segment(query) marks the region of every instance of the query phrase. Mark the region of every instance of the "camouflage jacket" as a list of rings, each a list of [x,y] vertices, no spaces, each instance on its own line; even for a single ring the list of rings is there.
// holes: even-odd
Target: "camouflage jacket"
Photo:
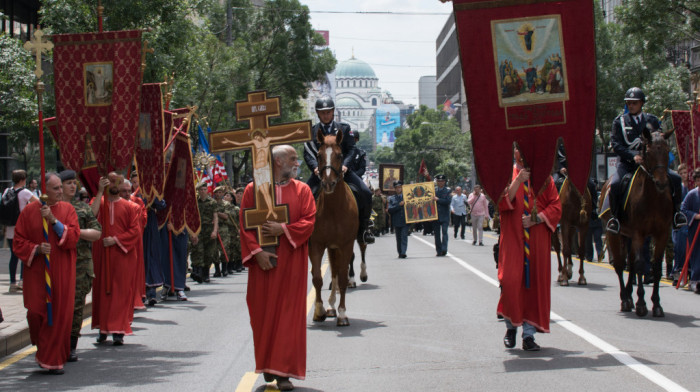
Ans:
[[[214,212],[218,212],[218,204],[212,197],[208,197],[203,201],[197,197],[197,202],[200,214],[201,228],[200,237],[203,235],[208,238],[211,233],[213,229],[213,220]]]
[[[80,239],[77,245],[77,249],[76,276],[78,277],[84,274],[94,277],[93,263],[92,258],[92,243],[86,240]],[[80,229],[92,229],[101,231],[102,229],[100,224],[94,215],[89,205],[84,202],[73,199],[70,202],[74,208],[78,217]]]

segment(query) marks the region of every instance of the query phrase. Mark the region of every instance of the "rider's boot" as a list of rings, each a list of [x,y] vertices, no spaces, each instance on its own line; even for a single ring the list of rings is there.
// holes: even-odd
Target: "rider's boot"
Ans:
[[[372,244],[376,241],[370,229],[372,223],[367,219],[360,219],[360,223],[357,236],[357,240],[359,243]]]
[[[669,175],[669,181],[672,185],[672,196],[674,208],[673,227],[675,229],[688,225],[687,217],[681,212],[682,194],[682,183],[679,175]]]
[[[618,190],[611,186],[609,190],[608,194],[611,213],[611,217],[608,221],[606,225],[606,230],[614,234],[618,234],[620,232],[621,226],[620,222],[617,217],[619,217],[621,208],[620,208],[617,194]]]

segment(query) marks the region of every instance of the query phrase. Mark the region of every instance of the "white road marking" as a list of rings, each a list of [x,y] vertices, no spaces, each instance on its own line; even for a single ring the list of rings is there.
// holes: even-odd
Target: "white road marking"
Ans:
[[[688,390],[654,370],[647,366],[642,364],[627,353],[622,351],[598,337],[575,324],[570,321],[566,320],[554,312],[550,312],[550,319],[557,324],[588,342],[605,353],[610,355],[622,364],[628,367],[662,388],[667,391],[680,392],[687,392]],[[480,278],[496,287],[499,286],[498,281],[477,269],[458,257],[448,253],[447,256],[454,261]],[[422,242],[434,249],[434,245],[419,237],[411,236],[410,237]]]

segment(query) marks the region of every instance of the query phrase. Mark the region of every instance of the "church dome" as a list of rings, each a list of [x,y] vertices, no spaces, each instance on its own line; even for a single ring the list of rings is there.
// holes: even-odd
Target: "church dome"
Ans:
[[[336,104],[337,107],[342,108],[362,109],[362,105],[356,100],[354,98],[346,97],[342,97],[344,98],[337,99]]]
[[[341,78],[348,78],[371,79],[377,79],[376,75],[370,65],[363,61],[355,58],[353,57],[337,65],[335,73],[336,79]]]

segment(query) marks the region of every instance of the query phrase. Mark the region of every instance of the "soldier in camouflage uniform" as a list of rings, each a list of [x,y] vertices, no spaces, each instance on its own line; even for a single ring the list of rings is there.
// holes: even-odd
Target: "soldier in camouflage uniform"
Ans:
[[[374,193],[372,200],[372,210],[377,214],[374,218],[374,224],[373,228],[375,236],[383,234],[385,227],[385,211],[387,207],[387,202],[385,197],[381,194],[381,189],[377,188]]]
[[[206,183],[201,181],[197,187],[198,196],[197,203],[200,215],[201,229],[198,235],[190,237],[190,255],[193,270],[191,275],[193,279],[199,283],[210,281],[209,276],[209,272],[212,262],[218,260],[218,251],[219,247],[217,235],[218,235],[218,222],[217,205],[215,200],[209,196]]]
[[[242,197],[244,189],[242,188],[237,189],[235,194],[229,191],[224,196],[224,200],[228,201],[233,206],[231,210],[232,214],[230,218],[234,224],[230,229],[230,245],[227,249],[229,260],[228,266],[230,275],[234,272],[242,272],[243,270],[240,243],[239,220],[240,210],[238,206]]]
[[[77,189],[76,173],[71,170],[66,170],[58,174],[62,181],[64,200],[70,202],[77,214],[81,233],[77,248],[75,303],[71,333],[71,346],[68,362],[74,362],[78,360],[76,350],[83,319],[83,311],[85,304],[86,296],[91,290],[94,277],[91,243],[99,239],[101,235],[101,226],[91,209],[85,202],[77,200],[75,196]]]
[[[217,246],[219,253],[219,258],[214,262],[215,268],[215,272],[214,277],[226,277],[229,273],[229,264],[230,256],[228,255],[230,246],[230,232],[233,227],[232,215],[233,215],[232,206],[230,203],[224,200],[225,186],[218,186],[214,191],[214,198],[218,207],[217,211],[219,223],[219,229],[218,233]]]

